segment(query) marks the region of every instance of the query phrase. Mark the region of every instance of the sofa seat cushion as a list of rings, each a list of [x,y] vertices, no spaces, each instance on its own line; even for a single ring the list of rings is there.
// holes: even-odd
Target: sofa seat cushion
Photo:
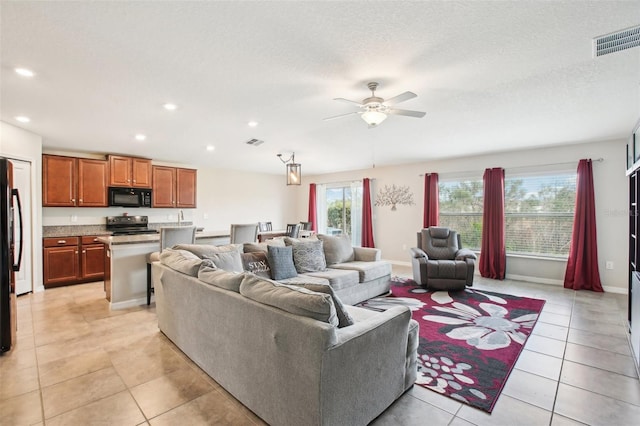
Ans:
[[[333,265],[330,267],[336,269],[357,271],[359,275],[359,282],[361,283],[377,279],[391,274],[391,264],[385,261],[377,261],[373,262],[361,261],[354,261]]]
[[[334,290],[339,290],[359,284],[359,275],[357,271],[328,268],[325,271],[309,272],[304,275],[327,279]]]
[[[468,266],[466,262],[462,260],[427,260],[427,277],[432,278],[466,280],[468,270]]]
[[[320,293],[312,291],[302,287],[285,285],[272,280],[262,278],[252,274],[245,274],[240,286],[240,293],[244,296],[257,302],[277,308],[281,309],[290,313],[311,318],[337,326],[339,323],[336,311],[331,295],[326,293]]]
[[[316,277],[306,274],[298,274],[297,276],[285,279],[278,280],[281,284],[294,285],[301,283],[327,284],[328,285],[330,284],[328,279],[324,278]]]

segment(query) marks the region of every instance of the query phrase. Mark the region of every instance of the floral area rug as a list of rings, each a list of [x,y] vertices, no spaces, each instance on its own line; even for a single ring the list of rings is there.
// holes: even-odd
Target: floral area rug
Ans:
[[[367,300],[357,305],[369,309],[382,311],[392,306],[405,305],[411,309],[413,317],[420,324],[418,355],[418,376],[416,384],[453,398],[490,413],[521,351],[537,320],[546,301],[466,288],[460,291],[426,291],[410,279],[393,277],[390,296]]]

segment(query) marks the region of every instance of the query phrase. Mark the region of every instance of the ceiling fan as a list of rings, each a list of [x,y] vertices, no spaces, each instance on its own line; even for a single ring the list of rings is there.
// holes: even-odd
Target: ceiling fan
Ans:
[[[378,82],[369,82],[367,85],[371,92],[371,96],[364,99],[360,102],[350,100],[342,98],[336,98],[333,100],[344,102],[357,104],[362,110],[325,118],[324,120],[331,120],[355,114],[360,114],[363,120],[367,123],[369,128],[376,127],[386,119],[388,114],[395,115],[401,115],[418,118],[424,117],[426,113],[424,112],[408,110],[393,108],[394,105],[417,97],[415,93],[408,91],[400,94],[385,101],[384,99],[376,96],[375,91],[378,86]]]

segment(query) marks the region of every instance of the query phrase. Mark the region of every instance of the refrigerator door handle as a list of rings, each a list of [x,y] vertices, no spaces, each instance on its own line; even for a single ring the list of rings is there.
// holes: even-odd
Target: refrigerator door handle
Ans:
[[[17,264],[12,265],[13,271],[19,271],[21,267],[21,263],[23,252],[23,226],[22,211],[21,202],[18,189],[14,188],[12,190],[12,196],[16,198],[18,209],[19,226],[20,234],[20,247],[18,251],[18,260]]]

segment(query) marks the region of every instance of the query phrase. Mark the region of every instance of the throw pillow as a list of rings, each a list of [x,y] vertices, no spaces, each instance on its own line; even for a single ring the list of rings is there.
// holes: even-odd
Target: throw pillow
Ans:
[[[351,242],[350,236],[346,234],[334,235],[318,235],[318,239],[322,240],[325,256],[327,266],[340,263],[348,262],[354,260],[354,251]]]
[[[248,253],[243,253],[241,257],[244,270],[246,271],[265,278],[271,278],[271,269],[268,262],[267,258],[267,254],[264,252],[252,252]]]
[[[312,240],[310,241],[305,241],[295,242],[291,245],[293,254],[293,258],[294,264],[298,273],[313,272],[322,271],[326,269],[326,263],[323,248],[323,242],[320,240]]]
[[[185,250],[189,251],[193,253],[200,258],[204,258],[204,256],[210,256],[217,253],[232,251],[237,251],[238,253],[242,253],[243,248],[242,244],[230,244],[218,246],[213,245],[195,244],[179,244],[172,247],[175,249]]]
[[[239,293],[240,285],[245,273],[235,273],[222,270],[212,265],[208,265],[203,262],[197,274],[198,278],[205,283],[221,288]]]
[[[328,284],[308,283],[301,282],[299,283],[293,283],[289,285],[303,287],[315,292],[329,294],[331,297],[335,307],[338,320],[338,327],[340,328],[355,324],[354,320],[348,312],[339,298],[335,293],[332,287]]]
[[[184,250],[175,250],[167,248],[160,253],[159,258],[160,262],[170,268],[182,273],[192,276],[197,276],[202,260],[191,252]]]
[[[293,260],[292,247],[284,247],[268,246],[268,251],[267,256],[271,271],[272,279],[276,280],[289,278],[297,276],[296,269]]]
[[[227,251],[229,252],[214,253],[204,256],[204,259],[208,259],[212,261],[217,268],[227,271],[234,272],[244,272],[240,253],[236,251]]]
[[[272,280],[264,279],[251,274],[246,274],[240,286],[240,293],[246,297],[260,303],[284,310],[290,313],[311,318],[337,326],[338,320],[333,302],[330,295],[322,293],[315,292],[305,288],[281,284]]]

